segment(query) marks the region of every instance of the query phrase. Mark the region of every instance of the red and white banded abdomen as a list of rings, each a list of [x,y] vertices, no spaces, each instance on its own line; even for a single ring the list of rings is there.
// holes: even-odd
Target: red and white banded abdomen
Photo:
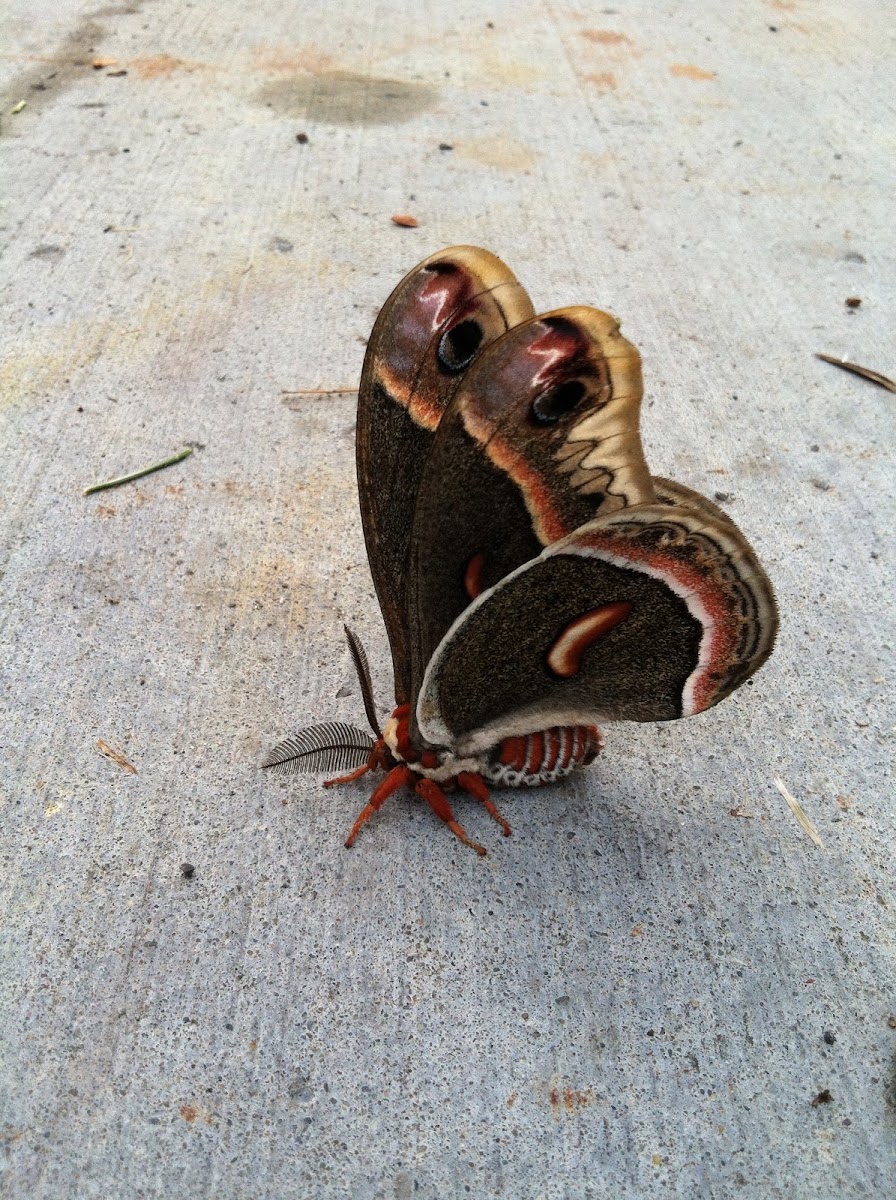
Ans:
[[[543,732],[505,739],[497,749],[494,761],[480,768],[483,778],[496,786],[513,787],[552,783],[564,777],[577,767],[590,763],[601,749],[602,743],[599,731],[595,726],[552,727]]]

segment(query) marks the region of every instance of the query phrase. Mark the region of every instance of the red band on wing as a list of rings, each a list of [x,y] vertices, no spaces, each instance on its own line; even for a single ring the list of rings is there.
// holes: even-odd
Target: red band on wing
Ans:
[[[427,398],[414,390],[414,380],[405,378],[400,372],[394,371],[385,362],[377,363],[376,376],[377,380],[395,403],[408,410],[415,422],[427,431],[434,432],[440,421],[444,411],[444,406]]]
[[[464,579],[465,590],[471,600],[475,599],[481,592],[481,575],[484,559],[484,555],[480,553],[473,556],[470,560],[467,566]]]
[[[580,671],[582,657],[586,649],[606,634],[627,617],[631,611],[633,605],[627,601],[602,606],[577,618],[567,626],[553,644],[547,656],[548,667],[559,678],[571,678]]]
[[[535,534],[544,546],[559,540],[571,532],[564,521],[554,501],[551,489],[537,470],[527,464],[522,456],[504,439],[495,435],[487,444],[487,453],[494,464],[511,478],[521,490],[532,520]]]
[[[685,687],[683,697],[683,715],[693,715],[710,707],[733,662],[737,659],[739,621],[731,609],[730,602],[710,566],[701,567],[699,560],[689,560],[674,552],[674,548],[664,551],[655,546],[643,547],[632,540],[624,541],[615,535],[585,534],[580,541],[583,547],[603,552],[611,562],[635,566],[653,577],[661,580],[685,601],[691,614],[701,623],[703,629],[698,662]]]

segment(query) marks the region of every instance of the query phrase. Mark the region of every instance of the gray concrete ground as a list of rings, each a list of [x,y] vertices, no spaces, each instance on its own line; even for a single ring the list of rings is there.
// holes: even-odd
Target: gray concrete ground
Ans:
[[[829,0],[487,4],[143,0],[108,5],[24,0],[3,21],[2,713],[2,1196],[7,1197],[511,1197],[881,1197],[896,1194],[896,1038],[893,921],[893,394],[816,361],[824,350],[894,374],[893,37],[890,5]],[[322,792],[315,777],[279,782],[258,770],[263,749],[306,722],[363,718],[340,628],[348,618],[367,643],[384,711],[391,695],[385,639],[367,570],[355,501],[352,395],[374,312],[404,271],[430,251],[460,241],[485,245],[508,259],[540,307],[587,301],[614,311],[645,356],[645,441],[653,468],[717,497],[753,540],[777,585],[784,623],[776,654],[754,682],[716,710],[670,727],[610,727],[605,756],[566,787],[506,797],[509,841],[471,804],[462,819],[493,851],[480,862],[407,797],[392,801],[348,854],[341,843],[367,789]],[[138,483],[84,499],[82,487],[190,445],[193,458]],[[826,846],[807,839],[772,782],[778,775],[803,804]],[[133,775],[97,750],[101,739],[137,768]],[[407,211],[420,227],[396,228],[389,217]]]

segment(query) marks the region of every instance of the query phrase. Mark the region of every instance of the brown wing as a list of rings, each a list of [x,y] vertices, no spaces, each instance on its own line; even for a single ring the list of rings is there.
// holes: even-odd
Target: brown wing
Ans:
[[[476,595],[593,517],[654,500],[653,485],[643,456],[638,425],[642,390],[639,352],[621,336],[617,322],[605,312],[576,306],[540,316],[517,325],[485,351],[458,386],[436,434],[419,489],[411,544],[409,621],[415,628],[411,694],[418,691],[428,660],[451,624]]]
[[[727,513],[716,504],[700,493],[673,480],[664,477],[654,476],[652,481],[657,502],[670,506],[676,506],[682,504],[695,509],[710,518],[733,525],[734,523]]]
[[[517,570],[473,603],[451,627],[430,661],[416,706],[417,725],[423,740],[465,756],[493,746],[503,739],[559,725],[590,724],[605,720],[661,721],[697,713],[719,702],[757,670],[771,653],[779,620],[771,586],[753,551],[734,524],[685,505],[650,504],[595,519]]]
[[[357,468],[362,519],[370,566],[391,645],[397,702],[405,702],[410,692],[409,645],[405,586],[410,533],[418,486],[432,438],[453,388],[484,348],[514,324],[533,315],[531,301],[505,264],[485,250],[463,246],[440,251],[415,267],[394,290],[381,311],[371,334],[360,384],[357,423]]]

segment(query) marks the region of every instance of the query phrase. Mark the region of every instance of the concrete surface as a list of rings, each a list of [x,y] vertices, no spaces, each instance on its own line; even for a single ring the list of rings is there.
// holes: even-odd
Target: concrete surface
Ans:
[[[812,358],[827,350],[894,374],[892,9],[826,0],[488,4],[142,0],[108,5],[22,0],[3,22],[2,727],[2,1196],[15,1198],[558,1197],[883,1197],[896,1193],[896,1056],[893,921],[893,396]],[[779,648],[752,685],[714,711],[676,726],[609,728],[604,758],[568,786],[503,799],[516,836],[508,840],[471,804],[462,818],[493,852],[480,862],[409,798],[393,800],[348,854],[341,844],[367,790],[322,791],[314,777],[275,781],[258,770],[263,749],[309,720],[364,720],[340,626],[348,618],[367,643],[383,709],[389,702],[386,644],[365,563],[354,489],[353,393],[374,312],[403,272],[432,249],[465,240],[506,256],[540,307],[591,301],[616,313],[645,356],[645,440],[654,469],[718,497],[765,557],[784,616]],[[83,486],[166,456],[190,442],[197,453],[171,470],[85,500]],[[804,805],[827,849],[805,837],[772,782],[778,774]],[[133,775],[98,752],[103,739],[137,767]],[[421,226],[397,229],[389,217],[407,211]]]

